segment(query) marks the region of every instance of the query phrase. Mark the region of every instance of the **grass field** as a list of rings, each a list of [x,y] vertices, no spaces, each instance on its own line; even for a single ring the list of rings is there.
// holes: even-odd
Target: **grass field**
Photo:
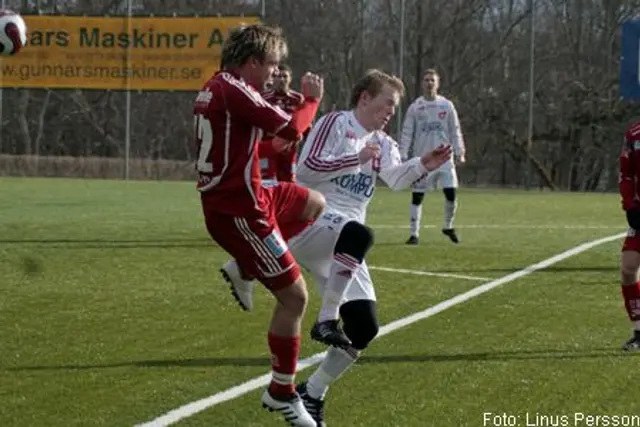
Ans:
[[[173,409],[240,384],[270,370],[265,332],[273,300],[262,288],[257,292],[255,312],[248,314],[239,310],[216,272],[227,256],[210,242],[203,227],[196,191],[191,183],[16,179],[0,179],[0,426],[130,426],[155,419]],[[363,358],[330,392],[327,409],[328,426],[457,426],[532,425],[535,414],[572,417],[569,425],[597,425],[573,422],[574,413],[601,415],[640,415],[637,367],[640,360],[619,350],[631,331],[620,300],[618,265],[620,241],[616,240],[576,255],[376,340]],[[421,246],[405,247],[409,194],[380,190],[372,203],[368,220],[376,230],[377,243],[368,261],[372,266],[469,276],[464,279],[372,270],[379,298],[379,315],[382,325],[422,310],[491,280],[497,279],[585,242],[625,231],[617,195],[532,193],[492,190],[462,192],[457,223],[463,243],[454,246],[440,234],[442,196],[434,193],[426,198]],[[281,426],[280,417],[260,409],[261,388],[183,419],[178,425],[232,427]],[[304,358],[324,349],[307,338],[313,315],[305,320]],[[487,412],[514,416],[501,424],[482,415]],[[319,306],[314,284],[310,283],[313,314]],[[307,377],[313,369],[301,371],[299,379]]]

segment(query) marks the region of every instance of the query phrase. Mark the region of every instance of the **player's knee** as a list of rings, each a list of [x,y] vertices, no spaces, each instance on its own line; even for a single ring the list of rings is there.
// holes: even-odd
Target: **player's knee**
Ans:
[[[376,313],[376,308],[375,301],[367,300],[350,301],[342,305],[340,309],[340,313],[343,323],[343,330],[352,343],[353,347],[358,350],[364,350],[373,339],[377,336],[379,329]]]
[[[301,274],[292,284],[272,292],[282,307],[288,312],[295,316],[302,316],[306,308],[308,300],[308,295],[305,282],[303,277]]]
[[[638,279],[638,271],[640,267],[640,253],[632,250],[624,250],[621,255],[621,262],[620,266],[622,283],[628,285],[635,284]]]
[[[319,192],[314,190],[309,189],[309,192],[305,208],[303,212],[303,216],[302,220],[307,220],[316,218],[321,214],[325,207],[326,203],[325,197]]]
[[[412,204],[418,206],[422,204],[424,197],[424,193],[418,192],[413,192],[412,195]]]
[[[454,188],[444,188],[443,191],[444,196],[446,200],[450,202],[454,202],[456,199],[456,189]]]
[[[349,221],[342,228],[334,249],[334,253],[341,253],[348,254],[356,258],[359,262],[363,261],[366,254],[374,243],[374,234],[372,228],[355,221]]]
[[[631,285],[637,283],[638,271],[639,265],[633,260],[625,259],[624,255],[621,264],[621,280],[623,284],[627,285]]]

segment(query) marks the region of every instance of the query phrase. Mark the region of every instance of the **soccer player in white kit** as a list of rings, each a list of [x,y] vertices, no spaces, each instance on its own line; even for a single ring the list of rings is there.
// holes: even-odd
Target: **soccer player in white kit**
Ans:
[[[406,159],[410,153],[418,157],[442,144],[451,145],[456,158],[459,163],[465,163],[465,146],[456,109],[452,102],[439,94],[440,78],[435,69],[427,69],[423,76],[423,95],[416,99],[408,108],[403,126],[400,147],[402,158]],[[459,238],[454,228],[453,224],[457,207],[457,190],[459,183],[453,158],[437,171],[418,181],[412,185],[412,197],[410,211],[410,236],[406,243],[415,245],[419,243],[419,235],[422,211],[422,202],[424,198],[425,192],[438,188],[443,190],[445,200],[444,207],[444,222],[442,231],[453,243],[459,243]]]
[[[289,248],[298,262],[315,277],[323,298],[322,307],[311,333],[313,338],[324,343],[333,345],[314,374],[296,388],[308,411],[319,427],[324,426],[324,399],[330,385],[355,363],[360,354],[377,335],[376,297],[373,284],[364,258],[373,243],[373,231],[365,225],[366,209],[374,193],[377,179],[381,178],[391,188],[397,190],[406,188],[429,171],[436,170],[451,158],[451,147],[442,146],[420,157],[413,158],[403,163],[396,142],[382,131],[394,114],[404,90],[403,81],[377,70],[370,70],[353,87],[350,102],[351,110],[332,112],[322,117],[312,129],[301,152],[297,169],[298,183],[322,193],[326,200],[326,208],[319,218],[288,240]],[[224,268],[237,294],[250,306],[250,290],[231,264],[227,264]],[[337,338],[344,335],[346,342],[340,342]],[[288,230],[282,229],[283,236],[289,235]],[[342,318],[343,330],[337,325]]]
[[[324,426],[324,399],[330,385],[355,363],[361,352],[377,334],[376,297],[373,284],[364,258],[373,243],[373,232],[365,223],[367,206],[374,194],[377,179],[381,178],[394,191],[406,188],[429,171],[437,169],[451,158],[451,148],[443,146],[403,163],[396,142],[382,130],[393,116],[405,89],[401,80],[377,70],[369,70],[353,88],[350,100],[351,110],[330,113],[320,119],[313,128],[302,150],[298,166],[298,183],[322,193],[326,201],[325,212],[313,223],[287,242],[297,261],[315,277],[323,297],[322,306],[311,336],[319,341],[331,344],[327,339],[338,329],[338,318],[342,319],[345,333],[350,342],[349,346],[332,347],[314,374],[297,388],[307,410],[320,426]]]

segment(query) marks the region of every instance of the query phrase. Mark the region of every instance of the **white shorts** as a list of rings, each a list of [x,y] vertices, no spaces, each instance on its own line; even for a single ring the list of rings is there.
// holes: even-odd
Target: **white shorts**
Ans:
[[[325,211],[316,221],[300,233],[288,241],[289,249],[299,264],[306,270],[312,274],[318,285],[319,293],[323,295],[333,258],[335,246],[343,226],[349,221],[337,213]],[[364,261],[355,273],[352,281],[346,293],[344,302],[363,299],[375,301],[376,297],[372,281],[366,263]]]
[[[416,181],[411,185],[412,192],[424,193],[424,192],[438,189],[451,188],[458,188],[459,184],[456,169],[454,168],[442,168],[430,173]]]

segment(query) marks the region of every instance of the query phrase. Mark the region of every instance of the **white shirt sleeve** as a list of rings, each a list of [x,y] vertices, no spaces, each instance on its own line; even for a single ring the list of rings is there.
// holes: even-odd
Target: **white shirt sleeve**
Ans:
[[[412,103],[407,110],[404,120],[402,129],[401,136],[399,151],[402,159],[404,160],[408,158],[408,154],[414,141],[415,136],[416,132],[416,126],[415,105],[416,104]]]
[[[379,173],[380,178],[393,190],[401,190],[407,188],[414,182],[419,179],[428,172],[422,163],[420,158],[415,157],[403,163],[401,157],[397,144],[390,136],[386,135],[380,138],[381,148],[380,170]]]
[[[303,182],[319,182],[328,181],[336,177],[347,174],[354,174],[360,172],[361,167],[358,154],[344,154],[345,129],[344,116],[340,111],[324,115],[313,127],[303,147],[297,166],[297,177]]]
[[[449,111],[447,127],[448,138],[452,145],[455,155],[458,156],[465,152],[465,146],[457,111],[453,103],[449,101]]]

